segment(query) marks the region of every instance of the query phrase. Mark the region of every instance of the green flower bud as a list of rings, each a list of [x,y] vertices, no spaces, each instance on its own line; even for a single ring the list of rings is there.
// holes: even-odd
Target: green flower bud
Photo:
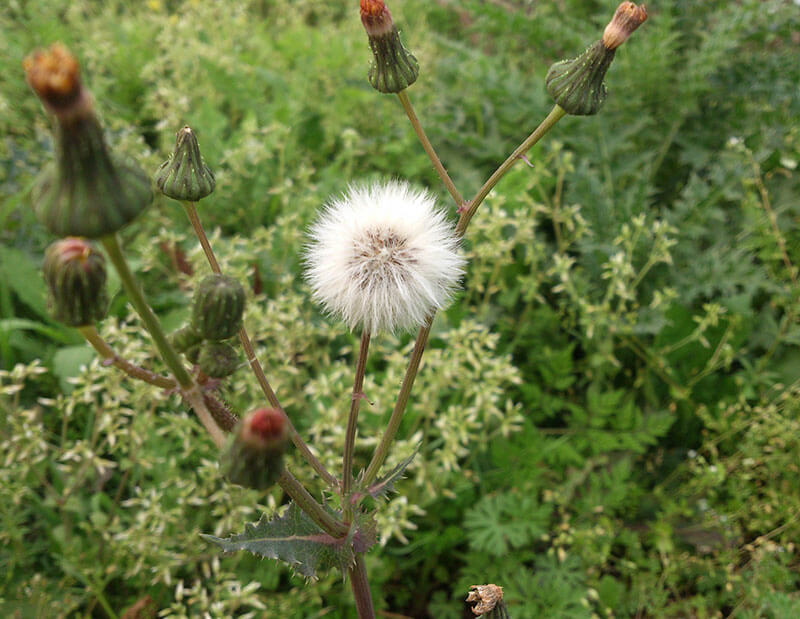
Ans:
[[[236,279],[227,276],[214,274],[203,279],[196,290],[193,298],[191,327],[205,339],[212,341],[220,341],[230,338],[238,332],[241,327],[246,297],[244,289]]]
[[[51,244],[46,251],[43,268],[45,281],[49,289],[52,309],[56,318],[70,326],[77,327],[91,325],[105,317],[108,305],[108,301],[105,288],[106,277],[105,258],[84,240],[77,238],[66,238]]]
[[[383,93],[398,93],[414,83],[418,77],[419,67],[417,60],[403,45],[390,13],[383,0],[360,0],[361,19],[367,33],[373,56],[368,75],[370,84],[377,90]]]
[[[284,413],[277,409],[257,409],[244,416],[234,430],[230,444],[222,459],[222,471],[226,478],[232,483],[260,490],[266,490],[276,483],[284,469],[283,456],[288,446],[288,424]]]
[[[177,134],[176,144],[173,152],[169,159],[160,166],[155,175],[154,180],[158,188],[167,196],[177,200],[196,202],[212,193],[215,187],[215,178],[213,173],[203,160],[195,134],[189,126],[184,126]]]
[[[171,333],[169,337],[170,344],[179,352],[184,353],[202,342],[203,340],[202,336],[198,333],[189,325],[187,325]]]
[[[604,31],[602,39],[589,46],[583,54],[575,59],[558,62],[551,66],[546,77],[546,90],[560,107],[570,115],[592,115],[597,113],[605,101],[607,92],[604,80],[607,71],[615,55],[615,51],[647,17],[646,10],[632,2],[623,2],[618,7],[613,18]]]
[[[33,190],[33,204],[39,218],[50,232],[59,236],[77,236],[97,238],[112,234],[130,222],[150,204],[153,197],[149,179],[134,163],[114,157],[109,153],[89,94],[81,83],[78,63],[63,46],[54,45],[49,50],[32,54],[24,62],[28,82],[57,121],[55,163],[43,170]]]
[[[198,357],[196,362],[202,372],[212,378],[224,378],[234,373],[239,366],[239,356],[237,352],[230,344],[223,342],[205,342],[200,345]]]

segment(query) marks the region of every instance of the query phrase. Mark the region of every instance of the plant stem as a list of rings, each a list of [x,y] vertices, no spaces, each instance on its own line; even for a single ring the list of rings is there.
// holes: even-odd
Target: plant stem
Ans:
[[[349,575],[352,589],[356,604],[356,607],[359,619],[374,619],[375,615],[367,577],[363,554],[358,553],[355,557],[355,561],[353,565],[349,570]]]
[[[469,223],[477,209],[492,189],[517,161],[522,156],[544,136],[566,113],[560,106],[556,105],[529,137],[524,140],[498,168],[483,185],[473,199],[468,203],[468,207],[462,212],[456,227],[456,231],[459,236],[463,236]]]
[[[399,426],[409,398],[412,387],[419,369],[421,359],[426,346],[434,316],[432,313],[419,331],[395,405],[385,431],[366,471],[364,477],[364,482],[366,486],[376,478],[380,468],[386,458],[389,449]]]
[[[268,381],[262,367],[255,354],[251,340],[243,324],[238,334],[240,341],[249,365],[259,384],[263,393],[272,407],[281,410],[285,414],[275,393]],[[221,274],[221,269],[203,227],[194,202],[181,201],[182,205],[201,245],[211,268],[214,273]],[[331,474],[311,451],[291,422],[290,417],[286,415],[290,438],[295,446],[311,466],[325,481],[329,486],[334,487],[338,485],[338,480]]]
[[[352,507],[349,500],[352,484],[352,469],[353,455],[360,403],[363,396],[363,383],[370,340],[370,332],[365,329],[362,333],[355,375],[344,445],[343,462],[342,493],[344,507],[343,512],[346,521],[352,517]]]
[[[151,336],[162,358],[172,372],[181,388],[184,397],[189,403],[217,446],[222,447],[225,442],[225,437],[206,407],[203,397],[174,349],[169,343],[159,321],[147,303],[139,284],[130,270],[119,245],[117,234],[105,236],[101,241],[117,271],[130,300]]]
[[[312,520],[330,535],[337,539],[345,537],[349,531],[349,526],[336,519],[320,505],[290,472],[285,467],[278,481],[279,485]]]
[[[111,364],[123,371],[131,377],[164,389],[173,389],[177,387],[177,382],[172,378],[158,374],[135,365],[122,358],[118,357],[114,351],[106,341],[102,338],[93,325],[78,328],[78,330],[88,342],[98,353],[103,359],[111,361]]]
[[[408,97],[406,90],[401,90],[397,95],[419,140],[430,159],[436,171],[459,208],[465,205],[465,201],[455,186],[427,137]]]
[[[238,416],[229,409],[226,404],[209,393],[204,393],[203,398],[209,412],[221,429],[226,432],[231,432],[239,420]]]

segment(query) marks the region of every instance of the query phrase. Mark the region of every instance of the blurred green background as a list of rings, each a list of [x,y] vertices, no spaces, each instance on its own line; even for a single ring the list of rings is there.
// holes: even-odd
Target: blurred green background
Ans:
[[[471,616],[463,600],[470,584],[503,584],[511,617],[799,617],[800,461],[800,294],[797,283],[800,260],[800,9],[791,1],[661,0],[648,7],[650,18],[619,51],[607,78],[609,99],[598,117],[566,118],[500,184],[478,212],[464,245],[471,260],[462,295],[438,320],[390,465],[422,446],[398,492],[380,506],[381,543],[367,558],[376,606],[402,616],[443,619]],[[372,91],[366,80],[369,52],[355,0],[170,1],[8,0],[0,10],[0,538],[0,608],[5,616],[146,617],[354,617],[348,586],[334,573],[308,584],[280,564],[244,555],[221,556],[197,534],[229,535],[285,501],[278,490],[265,497],[221,482],[212,444],[177,400],[101,366],[75,332],[50,319],[38,266],[50,238],[32,214],[28,193],[37,172],[53,155],[48,120],[24,81],[21,59],[35,47],[61,40],[77,55],[114,149],[135,157],[152,173],[171,150],[176,129],[190,123],[218,180],[216,192],[198,206],[226,271],[249,283],[251,298],[246,320],[271,381],[302,433],[337,468],[352,377],[354,337],[314,308],[300,273],[304,230],[324,200],[355,182],[396,176],[430,188],[451,207],[396,98]],[[408,94],[461,193],[469,196],[550,109],[543,77],[550,63],[576,54],[598,37],[617,4],[606,0],[394,0],[389,7],[422,71]],[[122,236],[152,303],[170,329],[182,324],[193,284],[207,269],[179,205],[160,197]],[[364,466],[392,405],[410,347],[410,335],[376,337],[364,390],[374,404],[362,413],[357,465]],[[113,305],[101,331],[120,353],[150,368],[161,369],[112,278]],[[243,368],[221,391],[238,411],[260,403],[256,383]]]

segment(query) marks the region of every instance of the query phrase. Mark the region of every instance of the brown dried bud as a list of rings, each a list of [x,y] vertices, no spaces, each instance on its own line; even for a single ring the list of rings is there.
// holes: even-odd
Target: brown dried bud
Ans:
[[[603,45],[610,50],[614,50],[627,40],[627,39],[647,18],[647,13],[644,5],[638,6],[632,2],[623,2],[618,7],[611,21],[606,27],[602,39]]]
[[[384,93],[398,93],[414,83],[419,75],[419,66],[415,57],[403,45],[390,13],[383,0],[360,0],[361,19],[367,33],[369,42],[373,55],[368,74],[369,83],[378,91]]]
[[[48,50],[37,50],[24,59],[23,64],[26,74],[26,81],[46,105],[55,113],[64,108],[70,107],[83,93],[80,77],[80,70],[78,62],[65,46],[59,43],[55,43]]]
[[[475,604],[471,611],[477,616],[486,614],[498,610],[505,614],[505,607],[503,601],[503,592],[502,587],[492,584],[484,585],[471,585],[466,601]]]

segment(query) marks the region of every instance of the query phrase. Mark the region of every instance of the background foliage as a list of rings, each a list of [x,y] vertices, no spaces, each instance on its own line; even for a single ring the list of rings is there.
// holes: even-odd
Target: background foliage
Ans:
[[[800,537],[800,339],[797,267],[800,263],[800,64],[800,14],[792,1],[662,1],[650,5],[650,19],[620,51],[608,77],[610,98],[597,118],[567,118],[503,181],[478,213],[465,245],[472,259],[462,298],[435,322],[431,345],[389,466],[422,446],[405,479],[380,512],[381,544],[367,559],[377,605],[412,617],[463,617],[468,585],[493,581],[504,586],[512,617],[792,617],[800,615],[797,541]],[[299,276],[304,228],[322,202],[354,180],[398,175],[443,193],[396,100],[371,91],[364,77],[369,53],[354,2],[305,0],[54,2],[9,0],[0,10],[0,552],[0,604],[5,616],[122,616],[234,616],[352,616],[350,596],[336,573],[308,586],[276,563],[242,555],[220,556],[197,533],[228,535],[284,501],[279,492],[265,497],[220,482],[214,448],[176,400],[101,366],[73,332],[49,319],[38,267],[48,238],[31,213],[26,192],[52,148],[45,116],[24,83],[19,62],[33,48],[61,39],[79,56],[114,146],[155,171],[182,123],[192,124],[219,181],[215,194],[199,206],[226,269],[251,284],[247,322],[274,386],[298,425],[331,466],[337,466],[352,371],[353,338],[320,316]],[[470,194],[550,108],[542,83],[548,65],[595,40],[617,3],[604,0],[393,1],[391,9],[423,71],[410,92],[433,142],[463,193]],[[153,303],[170,327],[181,323],[193,283],[206,269],[178,206],[162,198],[124,236]],[[363,415],[357,459],[363,466],[400,382],[410,343],[407,336],[376,340],[365,390],[373,404]],[[113,280],[114,303],[102,333],[131,359],[157,366]],[[225,398],[242,410],[259,401],[255,381],[241,370],[225,388]]]

